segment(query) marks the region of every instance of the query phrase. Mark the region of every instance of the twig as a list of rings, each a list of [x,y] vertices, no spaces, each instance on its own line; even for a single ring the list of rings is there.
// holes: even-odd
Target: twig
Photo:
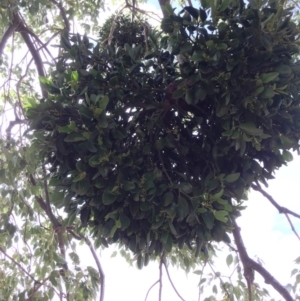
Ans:
[[[299,235],[296,231],[290,218],[288,214],[285,213],[285,215],[290,225],[292,230],[295,234],[300,241],[300,236]]]
[[[24,274],[25,274],[31,279],[33,280],[35,284],[38,283],[38,284],[41,283],[37,280],[35,280],[35,278],[28,273],[20,264],[21,263],[19,263],[10,256],[0,247],[0,252],[1,252],[8,258],[24,272]]]
[[[239,256],[244,268],[244,275],[246,279],[248,286],[249,291],[254,279],[254,275],[253,270],[257,271],[264,279],[266,283],[271,285],[286,301],[294,301],[294,300],[285,287],[280,284],[266,269],[249,257],[245,247],[241,236],[240,229],[237,224],[235,220],[233,222],[234,226],[233,233],[234,238],[237,248]],[[251,300],[251,296],[249,294],[249,300]]]
[[[162,168],[166,176],[169,181],[171,186],[173,187],[173,183],[171,178],[168,173],[164,165],[164,162],[160,151],[158,149],[159,160],[160,158]]]
[[[97,266],[100,277],[100,296],[99,301],[104,301],[105,291],[105,275],[102,266],[96,253],[90,241],[86,236],[84,239],[86,243],[90,249],[91,252],[93,256]]]
[[[55,0],[49,0],[56,6],[57,6],[60,11],[62,17],[65,24],[65,27],[68,32],[70,31],[70,26],[69,21],[66,15],[66,12],[62,5],[62,2],[60,2],[60,3]]]
[[[148,296],[152,288],[158,283],[159,283],[159,280],[158,280],[153,284],[152,284],[150,288],[148,290],[144,301],[147,301]]]
[[[27,299],[24,300],[27,301],[32,301],[34,297],[34,296],[41,287],[48,281],[49,277],[45,278],[41,283],[38,283],[38,285],[34,285],[34,287],[31,294],[30,295]]]
[[[162,273],[163,257],[164,256],[162,253],[160,262],[159,267],[159,297],[158,301],[161,301],[162,299]]]
[[[0,56],[2,56],[3,52],[4,49],[8,40],[16,30],[18,28],[19,24],[17,22],[13,22],[7,29],[4,34],[0,42]]]
[[[14,23],[18,24],[18,26],[15,31],[21,32],[20,33],[34,60],[38,73],[39,76],[45,77],[45,74],[41,57],[38,51],[35,47],[30,37],[29,32],[30,32],[26,27],[18,14],[14,14]],[[47,98],[48,93],[41,87],[43,98]]]
[[[254,190],[258,191],[271,202],[272,205],[278,210],[280,214],[287,214],[292,215],[295,217],[300,219],[300,214],[298,214],[285,207],[279,205],[274,199],[274,198],[265,191],[260,187],[256,185],[252,184],[252,186],[251,186]]]
[[[163,264],[167,273],[168,278],[175,292],[179,298],[183,301],[185,301],[181,296],[177,290],[175,286],[172,281],[170,276],[169,273],[164,257],[163,258]]]
[[[67,230],[75,239],[80,240],[84,240],[85,242],[88,246],[92,254],[98,269],[98,272],[100,276],[100,296],[99,301],[104,301],[105,291],[105,274],[101,264],[97,255],[89,239],[86,237],[80,234],[76,234],[72,229],[68,228],[67,229]]]
[[[280,206],[274,199],[274,198],[261,188],[260,186],[252,184],[252,186],[251,186],[254,190],[259,191],[262,195],[268,199],[273,206],[277,209],[280,214],[285,214],[286,217],[290,225],[292,230],[295,234],[300,241],[300,238],[294,227],[289,215],[291,215],[295,217],[300,219],[300,215],[292,211],[285,207]]]

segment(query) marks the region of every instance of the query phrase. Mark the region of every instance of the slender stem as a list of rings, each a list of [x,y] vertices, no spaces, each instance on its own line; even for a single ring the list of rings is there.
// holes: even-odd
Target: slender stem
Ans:
[[[80,234],[76,234],[72,229],[68,228],[68,231],[75,239],[80,240],[84,240],[85,242],[88,246],[91,252],[97,266],[99,275],[100,275],[100,296],[99,301],[104,301],[105,291],[105,274],[101,264],[97,255],[94,248],[93,247],[91,241],[86,237]]]
[[[162,272],[163,258],[164,254],[163,256],[162,254],[159,266],[159,297],[158,301],[161,301],[162,299]]]
[[[168,268],[166,264],[164,257],[163,259],[163,264],[167,273],[168,278],[175,292],[179,298],[183,301],[185,301],[181,296],[177,290],[171,279],[171,278],[169,274]]]
[[[15,260],[10,256],[0,247],[0,252],[2,252],[5,256],[6,257],[10,259],[13,263],[21,269],[24,273],[25,274],[35,282],[33,283],[40,283],[39,281],[35,280],[35,278],[26,271],[22,266],[22,265]]]
[[[256,185],[253,184],[251,187],[255,190],[259,192],[270,201],[270,202],[279,212],[279,213],[283,214],[287,214],[292,215],[295,217],[300,219],[300,214],[298,214],[294,212],[289,209],[279,205],[274,199],[274,198],[265,191],[260,187]]]
[[[147,301],[148,296],[152,288],[158,283],[159,283],[159,280],[158,280],[153,284],[152,284],[150,288],[148,290],[144,301]]]

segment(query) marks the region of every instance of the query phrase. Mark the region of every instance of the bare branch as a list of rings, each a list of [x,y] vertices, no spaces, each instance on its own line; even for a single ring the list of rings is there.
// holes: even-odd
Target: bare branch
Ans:
[[[16,30],[18,28],[19,24],[17,22],[13,22],[15,23],[10,24],[6,31],[5,32],[0,42],[0,56],[2,55],[5,47],[8,40]]]
[[[153,284],[152,284],[150,288],[148,290],[144,301],[147,301],[148,296],[152,288],[158,283],[159,283],[159,280],[158,280]]]
[[[163,262],[165,269],[167,273],[168,278],[175,292],[179,298],[183,301],[185,301],[181,296],[177,290],[171,279],[170,275],[169,274],[168,268],[165,261],[164,256],[163,258]]]
[[[299,235],[296,231],[290,218],[288,214],[285,213],[285,215],[290,225],[292,230],[295,234],[300,241],[300,236]]]
[[[163,261],[164,253],[163,255],[162,253],[160,262],[159,267],[159,296],[158,301],[161,301],[162,299],[162,269]]]
[[[68,32],[70,31],[70,26],[69,21],[66,15],[66,12],[62,5],[62,2],[60,2],[60,3],[55,0],[49,0],[56,6],[57,6],[60,11],[60,13],[62,17],[65,24],[65,27]]]
[[[40,283],[39,281],[35,280],[35,278],[28,273],[22,266],[22,265],[15,260],[10,256],[0,247],[0,252],[2,252],[5,256],[6,257],[10,259],[13,263],[21,269],[24,273],[26,275],[31,279],[33,280],[36,285],[36,283]]]
[[[72,229],[68,228],[68,231],[75,239],[80,240],[84,240],[85,242],[88,246],[92,254],[98,269],[98,272],[100,276],[100,296],[99,301],[104,301],[105,291],[105,274],[101,264],[97,255],[89,239],[80,234],[76,234]]]
[[[271,204],[277,209],[280,214],[287,214],[292,215],[295,217],[300,219],[300,214],[298,214],[290,210],[289,209],[279,205],[274,199],[274,198],[265,191],[260,187],[256,185],[253,184],[251,187],[255,190],[259,192],[270,201]]]
[[[91,252],[96,263],[100,277],[100,296],[99,301],[104,301],[105,291],[105,275],[102,266],[96,253],[90,241],[86,236],[84,239],[86,243],[90,249]]]
[[[39,76],[45,77],[45,74],[42,60],[40,55],[38,51],[34,45],[30,37],[30,31],[23,22],[18,14],[14,14],[14,23],[18,24],[16,31],[18,31],[21,35],[32,56],[36,66],[38,73]],[[44,98],[47,98],[48,93],[41,86],[42,93]]]
[[[250,290],[254,279],[254,275],[253,270],[257,271],[264,279],[266,283],[271,285],[286,301],[294,301],[292,297],[286,289],[286,288],[279,283],[266,269],[249,257],[245,247],[241,236],[240,229],[234,219],[234,225],[233,234],[234,238],[237,248],[239,256],[244,268],[244,275],[248,285],[249,293],[249,300],[251,300]]]

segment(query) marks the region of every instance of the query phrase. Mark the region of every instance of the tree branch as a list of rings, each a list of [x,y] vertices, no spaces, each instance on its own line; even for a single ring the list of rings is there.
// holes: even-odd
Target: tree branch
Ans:
[[[65,27],[68,32],[70,31],[70,26],[69,21],[66,15],[66,12],[61,3],[61,2],[59,3],[55,0],[49,0],[56,6],[57,6],[60,11],[60,13],[65,24]]]
[[[10,256],[0,247],[0,252],[2,252],[5,256],[6,257],[10,259],[13,263],[21,269],[24,273],[26,275],[35,283],[40,284],[40,282],[36,280],[35,279],[35,278],[28,273],[22,266],[21,264],[20,264]]]
[[[161,301],[162,299],[162,273],[163,257],[164,256],[162,253],[160,262],[159,267],[159,296],[158,301]]]
[[[31,39],[29,34],[30,32],[25,25],[18,14],[14,14],[14,23],[18,24],[18,26],[16,30],[20,33],[34,60],[37,70],[39,76],[45,77],[45,74],[41,57],[38,51],[35,47]],[[48,93],[41,87],[43,98],[47,98]]]
[[[287,214],[292,215],[295,217],[300,219],[300,214],[298,214],[285,207],[279,205],[274,199],[274,198],[265,191],[260,187],[256,185],[252,184],[251,188],[252,187],[255,190],[259,192],[270,201],[271,204],[277,209],[280,214]]]
[[[300,241],[300,237],[296,231],[290,218],[289,215],[291,215],[295,217],[300,219],[300,215],[292,211],[285,207],[280,206],[274,199],[274,198],[265,191],[258,185],[255,185],[253,183],[251,187],[255,190],[259,192],[270,201],[271,204],[277,209],[280,214],[284,214],[286,217],[290,225],[292,230]]]
[[[170,276],[169,273],[164,257],[163,258],[163,264],[167,273],[168,278],[175,292],[179,298],[183,301],[185,301],[181,296],[177,290],[175,286],[172,281]]]
[[[68,228],[68,231],[75,239],[80,240],[84,240],[85,242],[88,246],[92,254],[98,269],[98,272],[100,276],[100,296],[99,301],[104,301],[105,291],[105,274],[101,264],[97,255],[89,239],[80,234],[76,234],[72,229]]]
[[[0,42],[0,56],[2,56],[4,49],[8,40],[16,30],[18,28],[19,24],[17,22],[13,22],[13,23],[9,25],[9,26],[5,32]]]
[[[241,236],[240,229],[237,224],[235,219],[233,223],[234,225],[233,234],[234,238],[237,248],[239,256],[244,268],[244,275],[248,285],[249,293],[250,294],[250,290],[254,279],[254,275],[253,270],[259,273],[264,279],[266,283],[271,285],[286,301],[294,301],[292,297],[286,289],[286,288],[281,285],[266,269],[249,257],[245,247]],[[251,294],[248,299],[251,301]]]
[[[152,288],[158,283],[159,283],[159,280],[158,280],[153,284],[152,284],[150,288],[148,290],[144,301],[147,301],[148,296]]]

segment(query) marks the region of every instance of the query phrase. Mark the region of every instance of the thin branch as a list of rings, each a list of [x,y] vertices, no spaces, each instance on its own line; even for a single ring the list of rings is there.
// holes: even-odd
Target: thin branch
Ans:
[[[167,273],[168,278],[175,292],[179,298],[183,301],[185,301],[181,296],[177,290],[171,279],[170,275],[169,274],[168,268],[165,261],[164,256],[163,258],[163,264]]]
[[[265,191],[260,187],[256,185],[253,184],[251,187],[255,190],[259,192],[270,201],[271,204],[277,209],[280,214],[287,214],[292,215],[295,217],[300,219],[300,214],[298,214],[285,207],[279,205],[274,199],[274,198]]]
[[[38,51],[34,45],[30,37],[30,31],[25,25],[18,14],[14,14],[14,22],[19,25],[18,26],[16,30],[20,33],[34,60],[37,70],[39,76],[45,77],[45,72],[43,67],[43,63],[40,55]],[[43,98],[47,98],[48,93],[41,87]]]
[[[144,301],[147,301],[148,296],[152,288],[158,283],[159,283],[159,280],[158,280],[153,284],[152,284],[150,288],[148,290]]]
[[[84,240],[85,242],[88,246],[92,254],[98,269],[98,272],[100,276],[100,296],[99,301],[104,301],[105,291],[105,274],[101,264],[97,255],[94,248],[93,248],[92,244],[88,238],[80,234],[76,234],[72,229],[68,228],[67,229],[68,231],[75,239],[80,240]]]
[[[60,11],[60,13],[62,17],[65,24],[65,27],[68,32],[70,31],[70,26],[69,21],[66,15],[66,12],[62,5],[62,2],[60,2],[60,3],[55,0],[49,0],[56,6],[57,6]]]
[[[48,281],[49,277],[48,277],[46,278],[42,281],[43,282],[36,284],[38,285],[35,285],[31,294],[30,295],[25,301],[29,301],[33,300],[34,297],[38,290]]]
[[[271,204],[277,209],[280,214],[284,214],[286,217],[290,225],[292,230],[300,241],[300,237],[296,231],[290,218],[289,215],[291,215],[295,217],[300,219],[300,215],[292,211],[285,207],[280,206],[274,199],[274,198],[265,191],[258,185],[255,185],[253,183],[251,187],[255,190],[259,192],[270,201]]]
[[[288,214],[285,213],[285,215],[290,225],[292,230],[295,234],[300,241],[300,236],[299,235],[296,231],[290,218]]]
[[[31,279],[35,282],[33,283],[39,283],[37,284],[41,283],[37,280],[35,280],[35,278],[28,273],[19,263],[10,256],[0,247],[0,252],[1,252],[8,258],[23,271],[25,275],[26,275]]]
[[[163,257],[164,256],[162,253],[160,262],[159,267],[159,296],[158,301],[161,301],[162,299],[162,273]]]
[[[13,23],[9,25],[9,26],[5,32],[0,42],[0,56],[2,56],[4,49],[8,40],[16,30],[18,28],[19,24],[17,22],[13,22]]]
[[[105,275],[102,266],[96,253],[90,241],[86,236],[84,239],[86,243],[90,249],[91,252],[93,256],[97,266],[100,277],[100,294],[99,301],[104,301],[105,291]]]
[[[264,279],[266,283],[271,285],[286,301],[294,301],[294,300],[285,287],[280,284],[266,269],[249,257],[245,247],[241,236],[240,229],[237,224],[235,220],[233,222],[235,228],[233,230],[233,234],[241,262],[242,262],[244,269],[244,275],[246,279],[248,286],[248,290],[250,285],[252,285],[254,279],[254,275],[253,270],[259,273]],[[249,300],[251,300],[251,296],[249,294]]]
[[[171,186],[173,187],[173,183],[170,176],[169,175],[165,167],[163,159],[160,151],[158,149],[159,160],[160,158],[162,168],[166,176],[169,181]]]

